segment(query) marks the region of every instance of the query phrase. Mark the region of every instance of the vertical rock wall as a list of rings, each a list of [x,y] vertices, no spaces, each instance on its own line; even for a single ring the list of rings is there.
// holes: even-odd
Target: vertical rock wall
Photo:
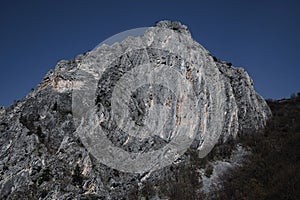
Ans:
[[[178,167],[184,169],[190,165],[192,156],[190,150],[196,152],[198,159],[204,158],[218,142],[224,142],[229,138],[235,138],[238,134],[247,134],[259,129],[263,128],[271,113],[263,98],[254,91],[252,80],[244,70],[216,60],[199,44],[193,40],[187,27],[178,22],[162,21],[151,27],[140,37],[130,37],[119,43],[109,46],[103,45],[92,51],[78,56],[73,60],[59,62],[54,70],[50,71],[36,89],[21,100],[7,108],[0,108],[0,198],[54,199],[85,198],[116,199],[143,196],[140,192],[146,179],[154,184],[169,177],[174,178]]]

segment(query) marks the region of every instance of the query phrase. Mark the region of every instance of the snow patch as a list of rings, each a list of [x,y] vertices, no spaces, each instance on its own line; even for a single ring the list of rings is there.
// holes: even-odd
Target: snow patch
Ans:
[[[237,145],[236,150],[233,151],[231,156],[230,159],[221,161],[216,161],[209,163],[211,164],[213,168],[213,172],[212,173],[209,177],[205,175],[205,169],[199,169],[198,173],[199,172],[201,176],[203,186],[201,190],[205,193],[208,193],[213,189],[222,187],[222,183],[221,176],[225,174],[229,170],[242,165],[245,158],[245,156],[249,155],[251,152],[248,151],[240,145]]]

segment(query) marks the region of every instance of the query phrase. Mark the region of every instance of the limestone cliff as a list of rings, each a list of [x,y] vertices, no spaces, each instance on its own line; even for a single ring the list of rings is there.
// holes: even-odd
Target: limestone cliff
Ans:
[[[17,199],[135,199],[144,197],[155,198],[174,198],[162,184],[166,180],[180,181],[187,180],[187,185],[191,184],[190,190],[196,197],[203,184],[200,172],[205,167],[200,163],[216,145],[235,138],[239,134],[250,134],[256,130],[263,128],[271,114],[270,110],[263,98],[254,91],[252,80],[243,68],[235,68],[224,62],[219,61],[193,39],[187,27],[178,22],[162,21],[151,27],[141,37],[130,37],[111,46],[103,45],[70,61],[60,61],[55,68],[48,73],[38,87],[23,99],[8,107],[0,110],[0,198]]]

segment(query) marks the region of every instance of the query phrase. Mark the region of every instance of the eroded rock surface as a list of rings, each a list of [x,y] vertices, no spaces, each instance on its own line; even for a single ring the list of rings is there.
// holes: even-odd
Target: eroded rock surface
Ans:
[[[176,187],[181,188],[179,183],[184,179],[190,193],[197,196],[201,186],[201,175],[197,172],[204,167],[201,162],[217,143],[223,143],[239,134],[248,134],[263,127],[271,114],[270,110],[264,100],[254,91],[251,77],[241,68],[235,68],[214,58],[199,44],[193,40],[187,27],[178,22],[162,21],[148,29],[142,37],[130,37],[120,43],[109,46],[103,45],[70,61],[60,61],[54,70],[50,71],[36,89],[22,100],[0,111],[0,198],[20,199],[135,199],[144,197],[155,198],[168,198],[175,199]],[[112,151],[108,155],[102,150],[113,145]],[[164,185],[167,180],[174,185]],[[92,134],[97,129],[99,134]]]

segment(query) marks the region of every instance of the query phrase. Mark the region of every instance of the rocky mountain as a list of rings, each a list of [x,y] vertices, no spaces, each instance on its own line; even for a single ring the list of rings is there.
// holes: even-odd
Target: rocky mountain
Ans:
[[[230,63],[219,61],[193,39],[187,27],[178,22],[162,21],[149,28],[141,37],[129,37],[123,41],[110,46],[102,45],[69,61],[60,61],[54,69],[48,72],[39,86],[23,99],[6,108],[0,109],[0,199],[196,199],[207,198],[212,187],[219,187],[219,178],[226,170],[242,164],[244,158],[250,152],[234,141],[237,136],[252,134],[264,127],[271,116],[270,109],[262,97],[254,91],[252,80],[244,69],[232,67]]]

